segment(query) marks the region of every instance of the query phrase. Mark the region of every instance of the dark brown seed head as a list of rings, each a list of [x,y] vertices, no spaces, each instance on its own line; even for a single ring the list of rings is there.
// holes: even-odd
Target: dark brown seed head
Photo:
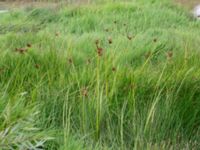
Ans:
[[[29,43],[28,42],[27,47],[31,48],[33,46]]]
[[[174,52],[170,51],[168,52],[167,53],[167,58],[169,59],[173,57],[173,53]]]
[[[95,40],[95,42],[96,45],[97,47],[99,43],[99,39]]]
[[[111,44],[113,43],[112,38],[108,38],[108,43]]]
[[[23,48],[19,49],[20,54],[21,53],[23,53],[27,52],[27,49],[26,48]]]
[[[40,68],[40,65],[39,64],[35,64],[35,68],[38,69]]]
[[[156,43],[157,41],[156,37],[155,39],[154,37],[153,42]]]
[[[23,53],[27,52],[27,48],[16,48],[15,51],[20,53],[21,54],[25,54]]]
[[[97,52],[98,56],[102,56],[103,54],[103,48],[99,47],[97,47]]]
[[[87,63],[86,61],[87,65],[91,64],[91,59],[87,59]]]
[[[88,92],[87,88],[83,88],[81,92],[81,93],[83,97],[88,97]]]
[[[107,28],[104,30],[107,32],[109,32],[109,29]]]
[[[15,52],[18,52],[18,48],[15,48]]]
[[[130,40],[134,39],[133,38],[133,36],[127,35],[127,38]]]
[[[55,36],[59,36],[60,34],[61,33],[57,32],[56,31]]]
[[[72,58],[69,58],[68,61],[69,64],[72,64],[73,62]]]
[[[115,19],[114,24],[117,24],[117,21]]]
[[[116,68],[114,67],[112,67],[112,71],[115,72],[116,72]]]

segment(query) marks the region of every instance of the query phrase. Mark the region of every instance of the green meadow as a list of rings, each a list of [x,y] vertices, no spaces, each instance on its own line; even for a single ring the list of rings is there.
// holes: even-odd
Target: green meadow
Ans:
[[[198,150],[200,146],[200,23],[185,9],[168,0],[130,0],[126,2],[120,1],[98,1],[79,5],[62,3],[52,7],[26,7],[22,9],[14,9],[7,13],[0,13],[0,150],[26,150],[37,150],[41,149],[48,150]]]

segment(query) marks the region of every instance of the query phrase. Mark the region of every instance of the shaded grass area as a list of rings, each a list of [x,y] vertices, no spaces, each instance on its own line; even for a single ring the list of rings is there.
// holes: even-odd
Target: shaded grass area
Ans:
[[[68,149],[145,149],[199,149],[200,135],[200,104],[199,97],[200,79],[199,44],[200,40],[199,31],[200,26],[199,22],[193,19],[188,13],[167,1],[141,1],[139,2],[94,4],[83,6],[66,6],[59,8],[44,8],[16,10],[8,14],[2,14],[0,18],[0,88],[0,147],[7,148],[19,148]]]

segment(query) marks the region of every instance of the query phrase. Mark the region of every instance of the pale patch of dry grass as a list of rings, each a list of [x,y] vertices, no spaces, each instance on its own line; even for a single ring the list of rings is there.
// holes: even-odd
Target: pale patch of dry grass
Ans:
[[[10,8],[8,9],[15,8],[19,8],[34,7],[39,7],[43,8],[48,7],[48,8],[55,7],[59,4],[51,2],[46,3],[48,2],[38,2],[22,1],[15,1],[13,2],[0,2],[0,7],[5,8]]]
[[[189,8],[193,8],[194,7],[198,4],[200,4],[200,1],[198,0],[175,0],[176,2]]]
[[[53,0],[52,1],[44,0],[9,0],[7,1],[0,1],[0,9],[13,9],[17,8],[21,9],[29,7],[40,8],[58,8],[62,6],[72,4],[73,2],[73,5],[79,5],[88,4],[92,1],[90,0],[76,0],[72,2],[70,1]]]

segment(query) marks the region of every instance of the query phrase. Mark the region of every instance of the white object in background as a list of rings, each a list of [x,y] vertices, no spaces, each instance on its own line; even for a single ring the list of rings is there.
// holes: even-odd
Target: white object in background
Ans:
[[[194,9],[193,11],[194,17],[198,18],[199,20],[200,18],[200,5],[197,5]]]
[[[7,13],[9,11],[7,10],[0,10],[0,13]]]

